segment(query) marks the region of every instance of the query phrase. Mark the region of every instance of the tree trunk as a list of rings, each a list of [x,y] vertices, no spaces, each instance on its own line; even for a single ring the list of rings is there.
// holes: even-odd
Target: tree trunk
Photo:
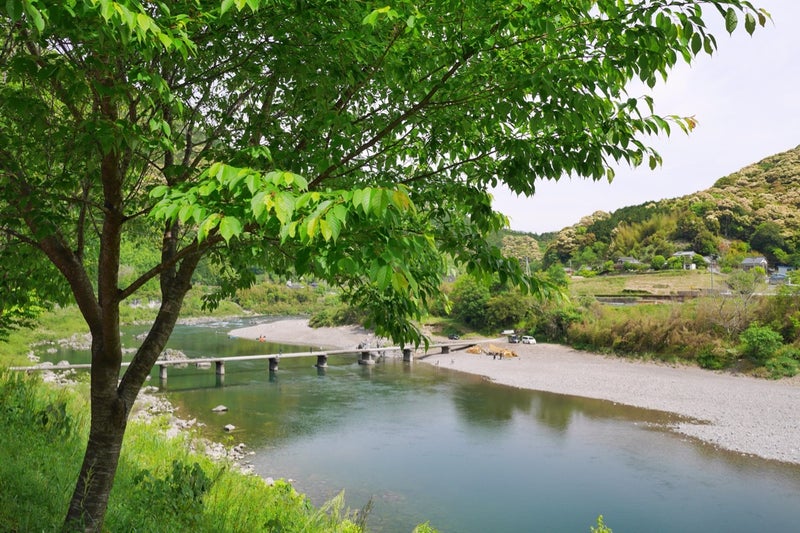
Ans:
[[[190,287],[190,280],[200,255],[198,254],[185,260],[172,280],[162,280],[162,304],[149,332],[120,381],[122,355],[117,314],[104,309],[103,320],[111,319],[114,327],[92,328],[91,411],[90,434],[80,474],[70,504],[64,525],[64,531],[101,532],[116,471],[129,415],[140,390],[159,355],[167,343],[179,315],[183,300]]]
[[[93,400],[92,417],[90,434],[81,470],[70,504],[64,527],[65,531],[79,531],[92,532],[101,531],[107,508],[109,494],[111,490],[118,464],[127,418],[120,419],[119,409],[102,404],[95,408]]]
[[[93,329],[92,334],[92,359],[90,400],[91,404],[90,432],[84,459],[64,524],[64,531],[81,531],[90,532],[101,531],[108,504],[108,499],[117,468],[130,407],[133,402],[124,401],[118,390],[118,382],[121,365],[121,350],[118,331],[115,339],[107,339],[101,330]]]

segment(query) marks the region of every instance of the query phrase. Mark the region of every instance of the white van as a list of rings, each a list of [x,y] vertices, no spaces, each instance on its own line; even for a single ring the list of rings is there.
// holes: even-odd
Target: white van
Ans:
[[[524,344],[536,344],[536,341],[534,337],[530,336],[522,336],[521,341]]]

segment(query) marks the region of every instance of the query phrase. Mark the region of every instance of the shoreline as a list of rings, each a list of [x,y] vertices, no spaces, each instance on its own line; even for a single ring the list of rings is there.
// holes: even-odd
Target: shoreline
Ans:
[[[687,418],[668,429],[726,450],[788,463],[800,464],[800,426],[797,422],[797,410],[800,406],[800,377],[773,381],[729,373],[705,370],[698,367],[634,360],[579,351],[569,347],[555,344],[511,344],[495,341],[498,346],[513,350],[519,356],[501,360],[460,350],[445,354],[416,352],[415,361],[484,377],[490,381],[518,388],[604,400],[636,407],[672,413]],[[263,335],[270,341],[292,344],[337,348],[353,348],[364,341],[374,344],[378,339],[362,327],[309,328],[307,319],[285,319],[231,331],[232,336],[256,339]]]

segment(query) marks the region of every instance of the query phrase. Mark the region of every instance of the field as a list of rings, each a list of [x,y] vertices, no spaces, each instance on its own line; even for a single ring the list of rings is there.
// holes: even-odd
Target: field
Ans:
[[[712,275],[709,271],[674,271],[611,275],[584,278],[575,276],[570,279],[570,291],[573,296],[578,297],[585,295],[622,295],[628,293],[634,293],[657,295],[675,295],[688,292],[719,290],[726,290],[728,286],[724,283],[728,275],[716,273]]]

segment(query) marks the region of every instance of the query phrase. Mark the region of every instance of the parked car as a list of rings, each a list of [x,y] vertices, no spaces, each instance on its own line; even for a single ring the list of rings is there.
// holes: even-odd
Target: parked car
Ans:
[[[512,335],[508,335],[508,342],[511,343],[519,343],[519,337],[515,334],[510,334]]]
[[[536,341],[534,337],[530,336],[522,336],[521,341],[524,344],[536,344]]]
[[[449,335],[448,334],[448,339],[453,340],[458,340],[460,339],[460,335],[454,333]]]

